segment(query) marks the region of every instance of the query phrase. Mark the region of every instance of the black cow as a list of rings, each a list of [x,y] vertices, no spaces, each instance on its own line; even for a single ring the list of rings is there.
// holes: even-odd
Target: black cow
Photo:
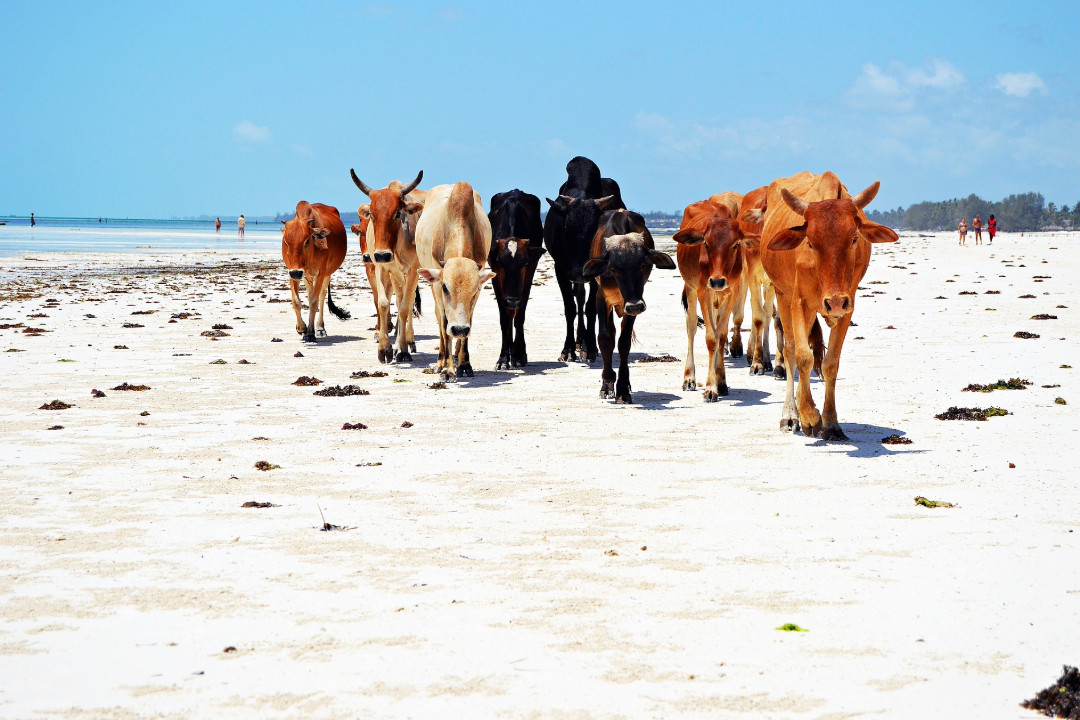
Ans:
[[[617,182],[601,177],[598,166],[586,157],[577,156],[566,165],[568,180],[561,185],[557,201],[547,200],[551,207],[544,225],[544,241],[554,263],[556,275],[563,301],[567,330],[563,348],[559,360],[564,362],[577,357],[588,362],[595,361],[597,353],[595,330],[595,290],[582,273],[585,263],[589,260],[591,244],[603,210],[623,207]],[[590,285],[588,301],[586,301],[586,284]],[[614,189],[614,194],[605,194],[605,188]]]
[[[541,205],[537,196],[516,189],[497,194],[492,197],[488,216],[492,227],[492,241],[488,257],[488,265],[495,274],[492,282],[499,310],[502,333],[502,345],[495,370],[515,368],[527,365],[526,345],[523,330],[527,305],[537,264],[546,250],[543,246],[543,229],[540,218]]]
[[[629,375],[629,354],[635,318],[646,310],[643,291],[653,267],[673,269],[677,266],[670,256],[655,249],[652,237],[641,215],[623,209],[604,213],[591,245],[591,258],[583,268],[584,277],[592,278],[597,313],[599,317],[598,339],[603,360],[601,399],[615,398],[616,403],[631,403]],[[612,356],[615,345],[615,327],[612,310],[623,319],[619,339],[620,368],[617,379],[612,364]]]

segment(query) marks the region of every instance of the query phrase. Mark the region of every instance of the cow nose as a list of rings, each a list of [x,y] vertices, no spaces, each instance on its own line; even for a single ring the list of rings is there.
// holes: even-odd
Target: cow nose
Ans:
[[[388,263],[392,261],[393,257],[392,252],[388,251],[378,251],[373,254],[374,260],[377,263]]]
[[[719,278],[710,278],[708,282],[710,288],[716,290],[720,290],[724,289],[728,285],[725,277],[721,277]]]
[[[624,307],[626,314],[632,316],[637,316],[644,312],[646,308],[645,302],[643,301],[631,302],[626,303]]]
[[[365,264],[369,264],[373,262],[371,255],[368,253],[364,253],[362,256],[362,260]]]
[[[304,270],[289,270],[289,277],[294,280],[299,280],[303,278],[304,274]]]
[[[470,326],[466,325],[453,325],[450,329],[452,335],[456,338],[464,338],[468,337],[470,330]]]
[[[521,301],[519,297],[509,297],[509,296],[505,298],[505,303],[508,309],[520,309]]]
[[[827,315],[836,316],[841,316],[850,312],[851,306],[850,296],[845,295],[836,295],[829,297],[823,299],[823,304]]]

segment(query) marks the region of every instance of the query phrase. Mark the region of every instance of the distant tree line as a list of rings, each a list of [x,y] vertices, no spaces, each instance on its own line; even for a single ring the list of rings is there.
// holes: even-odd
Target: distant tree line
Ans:
[[[966,218],[969,224],[976,213],[981,214],[984,224],[991,214],[995,215],[1000,231],[1066,230],[1080,229],[1080,202],[1070,208],[1067,204],[1059,208],[1053,203],[1046,204],[1042,193],[1012,194],[998,202],[985,201],[973,193],[967,197],[937,202],[923,202],[912,205],[907,208],[899,207],[894,210],[873,210],[867,214],[869,219],[893,228],[920,231],[939,231],[955,229],[961,218]]]

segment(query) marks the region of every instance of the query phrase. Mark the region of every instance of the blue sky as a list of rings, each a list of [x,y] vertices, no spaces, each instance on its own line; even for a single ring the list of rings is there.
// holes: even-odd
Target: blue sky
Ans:
[[[834,171],[855,191],[880,178],[877,208],[976,194],[994,200],[1014,192],[1039,191],[1058,205],[1080,203],[1080,2],[915,2],[885,6],[863,3],[618,3],[614,2],[478,3],[0,3],[0,214],[160,217],[206,214],[261,215],[292,209],[301,198],[353,210],[363,199],[348,177],[350,166],[372,187],[425,172],[424,186],[467,179],[485,196],[516,187],[553,198],[571,156],[585,154],[619,182],[630,208],[673,211],[714,192],[750,189],[801,170]]]

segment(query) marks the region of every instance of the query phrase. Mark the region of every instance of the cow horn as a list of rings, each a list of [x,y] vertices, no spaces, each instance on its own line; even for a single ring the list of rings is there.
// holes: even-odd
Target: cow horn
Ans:
[[[567,206],[573,205],[577,200],[577,198],[570,196],[560,194],[558,197],[558,200],[562,205]]]
[[[782,198],[789,207],[800,215],[804,215],[808,205],[806,201],[797,197],[785,188],[784,187],[781,191]]]
[[[414,181],[408,185],[402,188],[401,193],[400,193],[403,199],[406,195],[417,187],[421,181],[423,177],[423,171],[421,170],[418,174]]]
[[[852,200],[859,209],[865,208],[876,196],[880,187],[880,181],[876,181],[860,193],[852,198]]]
[[[358,177],[355,172],[354,169],[350,169],[350,173],[353,180],[357,187],[366,195],[370,198],[371,196],[372,189],[362,181]]]

